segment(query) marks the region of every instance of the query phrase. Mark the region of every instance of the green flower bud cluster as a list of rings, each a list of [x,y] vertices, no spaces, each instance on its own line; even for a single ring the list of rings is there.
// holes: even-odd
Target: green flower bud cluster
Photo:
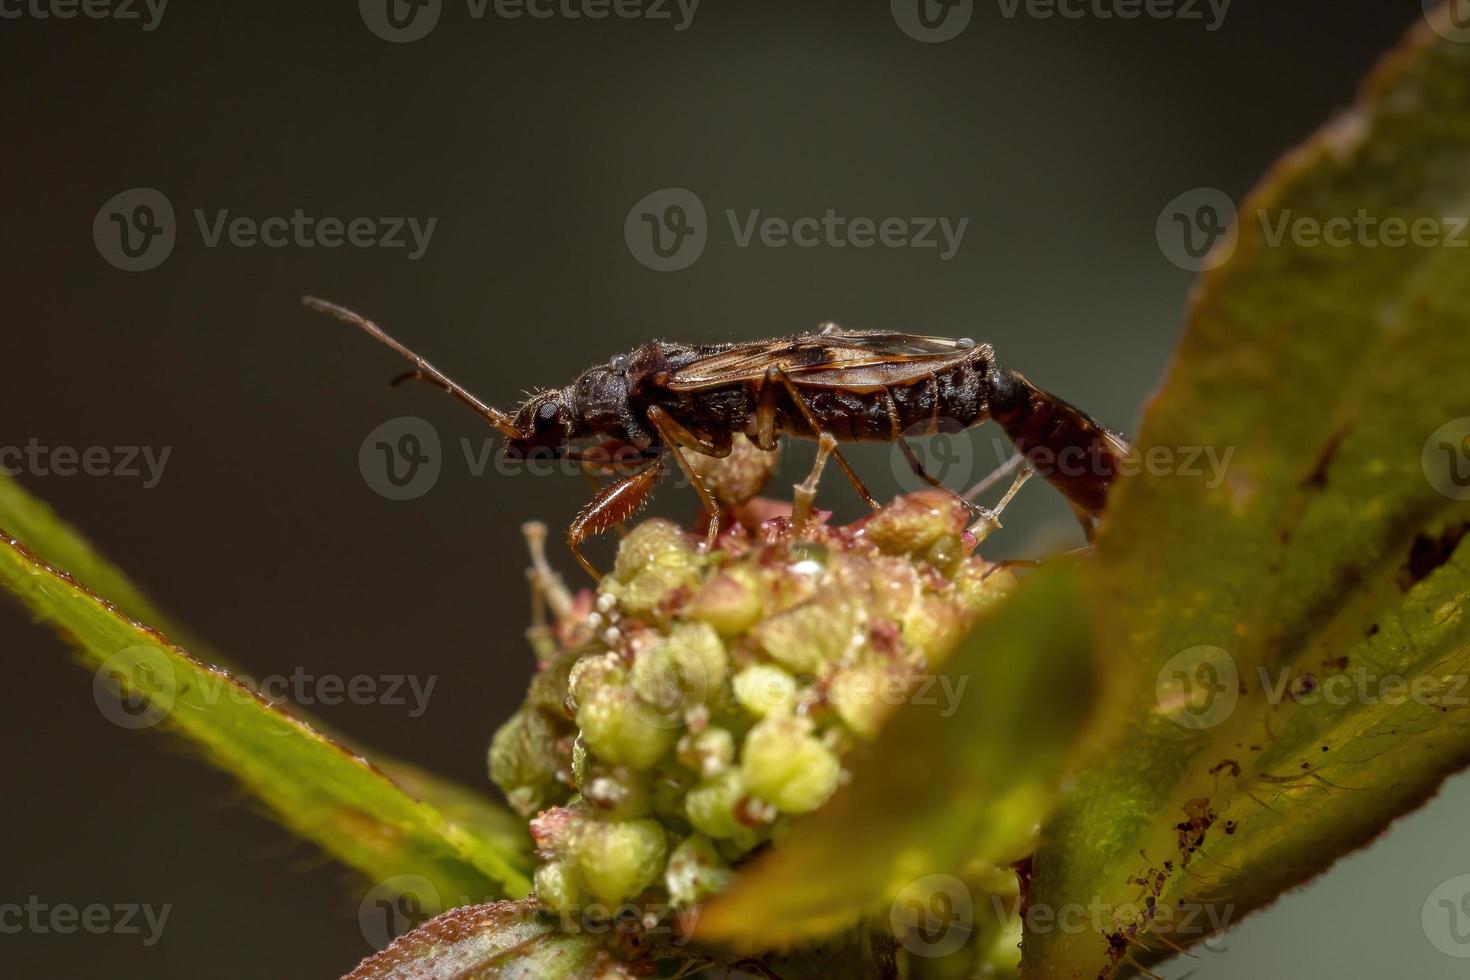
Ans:
[[[978,613],[1010,589],[1012,575],[974,555],[964,506],[947,493],[927,491],[907,496],[846,527],[813,526],[797,541],[784,518],[726,533],[712,552],[670,522],[654,519],[639,525],[624,538],[612,572],[592,591],[571,597],[542,566],[542,587],[560,591],[556,626],[532,630],[541,663],[524,706],[494,735],[489,758],[492,777],[518,811],[530,818],[541,862],[535,874],[535,895],[546,908],[564,914],[640,901],[690,906],[723,887],[736,863],[779,837],[792,819],[819,808],[844,782],[853,754],[877,736],[885,719],[950,652]]]

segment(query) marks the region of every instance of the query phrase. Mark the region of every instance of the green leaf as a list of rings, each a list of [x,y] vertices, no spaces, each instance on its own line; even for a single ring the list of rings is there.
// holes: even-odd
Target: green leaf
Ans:
[[[66,573],[135,621],[149,624],[192,651],[197,657],[217,668],[231,668],[230,661],[160,609],[118,568],[104,557],[74,528],[65,522],[44,502],[30,495],[16,480],[0,472],[0,524],[44,562]],[[509,810],[470,790],[414,766],[353,747],[354,753],[368,757],[402,790],[429,804],[506,856],[507,863],[517,869],[517,875],[502,882],[508,894],[516,895],[523,891],[530,847],[524,821]],[[350,742],[298,708],[292,709],[299,719],[344,745]]]
[[[429,879],[446,903],[525,893],[529,887],[525,836],[508,813],[440,780],[405,767],[398,770],[417,792],[446,802],[447,812],[411,797],[382,771],[331,738],[256,695],[219,668],[205,665],[132,616],[157,610],[84,541],[10,481],[0,479],[0,515],[47,544],[48,554],[64,556],[125,596],[126,614],[67,574],[53,568],[6,531],[0,531],[0,584],[76,646],[86,664],[96,669],[94,688],[120,725],[139,729],[161,723],[197,743],[211,761],[235,775],[293,831],[315,842],[343,862],[380,881],[411,873]],[[110,701],[113,686],[124,697]]]
[[[1470,49],[1422,28],[1370,79],[1357,106],[1283,161],[1242,207],[1236,254],[1202,281],[1187,333],[1165,386],[1148,410],[1140,446],[1235,451],[1222,486],[1183,474],[1141,474],[1118,485],[1086,581],[1095,634],[1122,693],[1120,718],[1044,835],[1029,895],[1029,910],[1046,914],[1024,936],[1024,974],[1033,978],[1103,977],[1171,955],[1313,876],[1433,794],[1444,777],[1470,761],[1470,623],[1464,608],[1470,589],[1470,510],[1448,467],[1465,464],[1470,408],[1470,257],[1455,247],[1308,247],[1289,235],[1274,245],[1269,236],[1281,219],[1430,218],[1470,214]]]
[[[613,957],[600,936],[563,932],[554,918],[538,915],[533,901],[493,903],[456,909],[441,915],[397,939],[386,949],[368,958],[342,980],[489,980],[630,980],[642,974],[632,972]]]
[[[964,888],[963,894],[946,898],[951,904],[977,900],[950,874],[967,865],[1004,866],[1028,854],[1037,825],[1055,801],[1062,775],[1089,718],[1096,680],[1083,619],[1075,614],[1077,585],[1074,571],[1056,567],[1030,581],[968,637],[943,668],[943,682],[956,696],[945,712],[946,697],[915,698],[895,713],[850,784],[740,878],[700,916],[696,936],[749,949],[783,945],[847,928],[878,903],[908,889],[925,889],[927,875],[944,876],[928,885]]]

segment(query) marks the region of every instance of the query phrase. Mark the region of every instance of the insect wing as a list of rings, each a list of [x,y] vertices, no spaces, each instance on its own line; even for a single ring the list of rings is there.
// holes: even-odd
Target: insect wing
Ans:
[[[782,369],[790,378],[805,384],[859,385],[892,382],[909,373],[931,371],[957,358],[969,356],[976,350],[973,342],[947,338],[885,332],[809,335],[784,340],[768,341],[728,348],[690,363],[674,373],[667,384],[668,389],[689,391],[746,381],[760,381],[772,367]]]

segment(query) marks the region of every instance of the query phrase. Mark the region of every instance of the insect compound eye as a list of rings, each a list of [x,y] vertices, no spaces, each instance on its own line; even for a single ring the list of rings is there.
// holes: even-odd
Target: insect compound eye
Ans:
[[[560,424],[561,408],[555,401],[548,401],[539,406],[536,413],[536,428],[542,430],[554,428]]]
[[[957,339],[956,343],[963,348],[972,348],[975,346],[975,342],[973,338],[965,337]]]
[[[610,367],[614,370],[620,372],[626,372],[629,366],[629,357],[623,353],[612,358],[610,362]]]

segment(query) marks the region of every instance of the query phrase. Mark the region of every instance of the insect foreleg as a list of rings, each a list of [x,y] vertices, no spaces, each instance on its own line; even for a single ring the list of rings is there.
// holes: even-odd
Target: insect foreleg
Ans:
[[[600,579],[601,575],[582,553],[580,545],[587,539],[620,524],[642,507],[663,473],[664,457],[662,452],[641,468],[600,490],[582,510],[568,529],[567,538],[569,547],[578,563],[595,579]]]

